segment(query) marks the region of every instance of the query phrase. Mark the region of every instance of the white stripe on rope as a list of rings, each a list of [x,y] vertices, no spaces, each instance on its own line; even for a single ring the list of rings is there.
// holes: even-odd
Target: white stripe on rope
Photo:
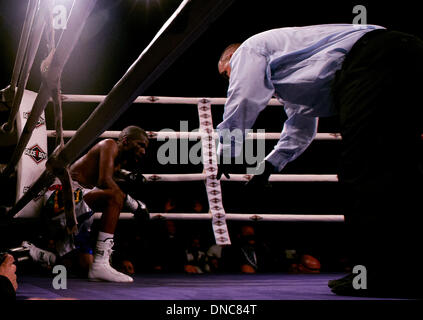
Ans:
[[[173,97],[151,96],[139,96],[133,103],[156,104],[175,104],[196,105],[201,101],[204,103],[209,103],[212,105],[224,105],[227,98],[215,97],[217,98],[185,97]],[[75,102],[94,103],[98,103],[103,102],[106,96],[104,95],[86,95],[66,94],[62,94],[62,98],[64,102]],[[274,106],[282,106],[282,103],[275,99],[271,99],[267,105]]]
[[[156,139],[160,140],[171,139],[182,139],[197,140],[202,138],[202,136],[207,136],[207,133],[193,132],[159,131],[146,131],[150,139]],[[245,139],[258,139],[279,140],[281,133],[248,133]],[[342,140],[340,133],[317,133],[314,140]],[[119,137],[120,131],[106,131],[98,137],[100,138],[112,138],[116,139]],[[74,136],[76,132],[75,130],[64,130],[63,133],[64,138],[70,138]],[[47,137],[55,137],[56,134],[54,130],[47,130]],[[218,134],[214,130],[213,136],[216,140],[218,138]]]
[[[257,214],[235,213],[225,213],[225,220],[238,221],[268,221],[291,222],[344,222],[344,215],[321,215],[289,214]],[[211,213],[150,213],[150,218],[153,220],[192,220],[212,220],[213,216]],[[120,213],[120,219],[130,219],[134,218],[133,213]],[[94,213],[94,219],[100,219],[102,213]]]
[[[272,182],[338,182],[338,178],[337,175],[331,174],[271,174],[269,181]],[[206,174],[200,173],[194,173],[192,174],[143,174],[145,178],[149,181],[154,182],[176,182],[183,181],[187,182],[192,181],[202,181],[206,179]],[[245,182],[249,181],[253,175],[245,174],[230,174],[230,179],[228,179],[223,175],[221,178],[222,181]]]
[[[211,103],[203,100],[198,103],[198,111],[200,127],[200,132],[208,134],[205,136],[203,135],[201,140],[202,145],[203,168],[206,175],[206,179],[205,182],[210,211],[212,216],[212,225],[217,246],[218,245],[230,245],[231,243],[230,238],[225,219],[225,212],[222,201],[222,194],[220,181],[216,179],[217,169],[217,160],[215,139],[213,137],[213,123],[212,118],[211,107]]]

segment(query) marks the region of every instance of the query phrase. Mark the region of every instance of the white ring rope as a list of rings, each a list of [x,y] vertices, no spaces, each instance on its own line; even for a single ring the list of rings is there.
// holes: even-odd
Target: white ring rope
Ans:
[[[225,220],[238,221],[268,221],[291,222],[344,222],[344,215],[325,215],[291,214],[267,214],[225,213]],[[150,213],[150,219],[155,220],[212,220],[214,216],[210,213]],[[120,219],[133,219],[135,216],[131,213],[120,213]],[[94,213],[94,219],[101,219],[101,213]]]
[[[205,97],[207,98],[191,97],[176,97],[154,96],[140,96],[135,99],[133,103],[156,104],[167,104],[190,105],[197,105],[200,101],[209,103],[212,105],[224,105],[226,102],[226,98],[219,97],[215,98]],[[77,102],[98,103],[103,102],[106,97],[105,95],[86,95],[66,94],[62,94],[62,98],[64,102]],[[271,99],[267,105],[274,106],[280,106],[283,104],[276,99]]]
[[[157,139],[161,140],[168,139],[188,139],[192,140],[199,139],[209,134],[197,132],[187,132],[165,131],[146,131],[150,139]],[[280,137],[281,133],[273,132],[271,133],[248,133],[245,139],[255,139],[278,140]],[[326,141],[324,140],[342,140],[340,134],[336,133],[317,133],[314,140]],[[112,138],[117,139],[121,131],[106,131],[98,137],[100,138]],[[75,130],[63,130],[63,138],[70,138],[74,136],[76,132]],[[48,137],[56,137],[56,134],[54,130],[47,130]],[[218,134],[214,131],[213,136],[216,140],[218,138]]]
[[[212,105],[225,105],[227,98],[219,97],[212,98],[208,97],[177,97],[155,96],[140,96],[133,101],[133,103],[144,104],[166,104],[189,105],[195,105],[201,102],[204,103],[209,103]],[[199,132],[192,132],[158,131],[148,131],[149,138],[154,139],[200,139],[204,136],[209,134],[202,134]],[[73,102],[98,103],[103,102],[106,96],[104,95],[88,95],[66,94],[62,94],[63,102]],[[281,133],[278,132],[256,133],[251,132],[247,134],[246,139],[260,139],[279,140]],[[317,133],[314,140],[342,140],[341,135],[338,133]],[[120,131],[105,131],[99,138],[118,138]],[[282,106],[283,104],[278,100],[274,98],[269,101],[268,106]],[[63,133],[65,138],[70,138],[77,132],[73,130],[65,130]],[[54,137],[55,133],[51,130],[47,130],[48,137]],[[213,137],[217,139],[218,137],[217,133],[213,133]]]
[[[332,174],[271,174],[269,181],[272,182],[338,182],[337,175]],[[206,174],[200,173],[194,173],[190,174],[143,174],[147,181],[154,182],[178,182],[182,181],[186,182],[195,181],[204,181],[206,178]],[[228,179],[224,176],[220,177],[222,181],[245,182],[249,181],[253,176],[249,174],[234,174],[230,173],[230,179]]]

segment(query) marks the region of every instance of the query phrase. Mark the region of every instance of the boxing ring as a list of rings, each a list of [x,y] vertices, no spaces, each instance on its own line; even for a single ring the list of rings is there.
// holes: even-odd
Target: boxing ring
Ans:
[[[219,182],[216,178],[215,174],[217,167],[215,147],[209,150],[214,158],[211,169],[212,174],[204,173],[208,170],[205,165],[202,173],[168,174],[161,174],[143,173],[149,184],[156,182],[183,182],[204,181],[206,185],[209,207],[214,208],[216,212],[194,213],[150,213],[151,219],[196,220],[212,220],[214,227],[225,226],[225,220],[248,221],[312,222],[344,222],[344,215],[286,214],[265,214],[225,213],[223,208],[221,190],[215,190]],[[179,105],[179,104],[196,106],[200,109],[206,102],[209,106],[210,117],[211,119],[211,106],[223,106],[227,98],[194,98],[172,97],[142,96],[137,98],[134,102],[148,106],[148,104]],[[210,135],[214,141],[218,139],[217,134],[214,130],[209,134],[205,130],[200,132],[147,131],[149,138],[164,141],[171,139],[178,139],[210,141]],[[334,183],[338,182],[337,175],[331,174],[272,174],[269,181],[274,183],[289,182],[321,182]],[[101,103],[105,100],[106,96],[78,95],[72,95],[62,94],[62,103],[89,103],[96,102]],[[281,133],[249,133],[245,139],[259,139],[274,140],[279,139]],[[252,174],[231,174],[230,180],[222,176],[220,182],[248,182],[251,178]],[[315,140],[336,141],[342,140],[338,133],[317,133]],[[36,145],[46,145],[47,138],[57,138],[56,130],[50,130],[44,129],[42,138],[43,142]],[[228,240],[217,238],[227,230],[215,228],[215,235],[218,244],[231,244]],[[97,138],[118,138],[120,131],[105,131]],[[63,130],[63,138],[72,138],[79,132],[75,130]],[[123,212],[119,218],[124,219],[132,219],[134,214]],[[272,99],[268,106],[282,106],[276,99]],[[33,95],[37,93],[26,90],[26,95]],[[21,188],[28,190],[30,186],[21,185]],[[214,188],[207,188],[209,184],[214,184]],[[102,213],[96,213],[96,218],[100,217]],[[214,217],[219,214],[223,217]],[[26,167],[23,171],[27,172]]]
[[[16,170],[18,178],[16,203],[4,214],[8,218],[36,217],[40,209],[42,193],[58,176],[65,186],[69,181],[68,167],[91,145],[99,138],[117,138],[120,131],[106,131],[132,104],[140,104],[146,108],[155,104],[187,105],[198,109],[199,132],[179,132],[147,131],[149,138],[164,141],[168,139],[192,139],[202,141],[203,172],[184,174],[143,174],[149,183],[161,182],[165,183],[203,181],[206,188],[210,211],[202,213],[150,213],[150,219],[193,220],[210,220],[216,244],[230,245],[231,241],[226,221],[318,222],[341,223],[345,220],[342,214],[317,215],[313,214],[274,214],[226,212],[223,206],[221,183],[241,183],[250,181],[252,174],[231,174],[231,178],[216,179],[217,168],[216,145],[217,135],[212,124],[212,108],[225,105],[226,98],[198,98],[141,96],[150,84],[172,64],[184,51],[232,2],[227,0],[183,1],[179,7],[133,64],[107,95],[81,95],[61,93],[60,80],[62,71],[96,2],[92,0],[75,1],[67,26],[56,47],[52,51],[43,74],[43,81],[38,92],[31,92],[25,88],[45,24],[44,13],[37,0],[30,0],[16,60],[11,85],[2,92],[2,99],[12,106],[9,120],[2,128],[2,137],[15,141],[16,147],[10,161],[1,173],[5,177],[11,176]],[[230,275],[206,275],[200,279],[184,275],[162,276],[136,275],[134,285],[103,283],[93,284],[81,279],[69,279],[69,291],[55,292],[51,287],[51,278],[22,277],[17,299],[27,299],[33,297],[52,299],[67,297],[79,299],[146,299],[201,299],[235,299],[256,300],[311,299],[316,300],[349,299],[332,295],[326,285],[335,275],[260,275],[252,276]],[[76,131],[63,130],[61,123],[61,105],[74,103],[99,103],[86,121]],[[309,183],[314,182],[337,183],[337,176],[329,174],[274,174],[270,178],[271,183]],[[54,130],[46,128],[44,111],[48,102],[54,102],[55,126]],[[257,139],[278,140],[281,133],[249,133],[245,139]],[[65,207],[69,232],[73,231],[76,223],[72,204],[66,203]],[[335,133],[318,133],[314,140],[340,141],[341,137]],[[47,139],[56,139],[56,149],[52,152],[47,151]],[[121,213],[120,219],[132,219],[132,213]],[[280,101],[272,99],[268,105],[281,107]],[[181,15],[190,16],[181,23],[179,19]],[[17,122],[16,134],[13,138],[13,124]],[[252,287],[259,288],[255,293],[248,291]],[[29,162],[21,163],[26,157]],[[28,51],[24,59],[23,51]],[[101,213],[95,213],[98,219]],[[70,140],[64,143],[65,138]]]
[[[226,220],[249,221],[264,221],[309,222],[313,221],[322,222],[343,222],[344,217],[340,215],[286,214],[266,214],[224,213]],[[136,98],[135,103],[143,104],[184,105],[190,105],[200,108],[205,102],[211,106],[222,106],[226,103],[226,98],[198,98],[143,96]],[[338,180],[336,175],[314,174],[272,174],[269,180],[271,182],[331,182],[336,183]],[[206,173],[162,174],[152,174],[146,173],[143,174],[149,183],[160,182],[181,182],[206,181],[208,177]],[[188,132],[146,131],[150,139],[156,139],[162,141],[169,139],[207,140],[208,136],[207,132]],[[213,220],[213,213],[150,213],[152,219],[197,220]],[[74,103],[80,102],[87,103],[95,102],[100,103],[105,100],[105,96],[95,95],[69,95],[63,94],[63,102]],[[248,133],[245,139],[261,139],[276,140],[280,138],[280,133]],[[252,176],[251,174],[231,174],[230,179],[222,176],[220,181],[231,182],[246,182],[250,180]],[[222,201],[220,192],[216,194],[213,190],[207,190],[208,201],[211,208],[216,206],[216,200],[222,207]],[[338,133],[317,133],[315,140],[339,141],[341,139]],[[118,138],[120,131],[106,131],[98,138]],[[63,135],[66,139],[72,137],[77,131],[63,131]],[[269,106],[281,106],[281,103],[274,99],[269,102]],[[54,130],[47,130],[47,136],[53,139],[56,135]],[[134,216],[129,213],[122,213],[120,218],[131,218]],[[213,131],[212,136],[214,140],[218,140],[217,133]],[[212,182],[217,183],[213,174],[211,176]],[[216,158],[215,149],[212,156]],[[216,172],[217,168],[213,167],[213,172]]]

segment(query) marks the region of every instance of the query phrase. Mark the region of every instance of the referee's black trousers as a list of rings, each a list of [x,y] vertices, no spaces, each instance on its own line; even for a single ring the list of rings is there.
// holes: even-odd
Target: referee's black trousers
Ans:
[[[423,80],[423,42],[414,36],[398,32],[385,30],[376,30],[366,34],[356,43],[346,57],[341,68],[336,74],[333,84],[332,91],[334,102],[339,114],[342,145],[339,179],[342,190],[345,217],[349,230],[349,240],[354,265],[363,264],[368,269],[368,285],[404,286],[407,281],[415,280],[422,285],[423,265],[423,189],[422,150]]]

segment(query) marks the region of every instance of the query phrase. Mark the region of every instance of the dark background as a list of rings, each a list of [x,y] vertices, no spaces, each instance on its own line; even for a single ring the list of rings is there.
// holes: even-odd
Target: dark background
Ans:
[[[230,43],[240,42],[257,33],[274,28],[333,23],[351,23],[356,15],[352,12],[355,5],[364,5],[367,10],[367,24],[375,24],[413,34],[423,38],[421,19],[422,13],[416,1],[402,1],[394,4],[365,1],[316,1],[311,3],[302,1],[238,0],[142,95],[193,97],[222,97],[226,95],[227,83],[217,74],[217,61],[223,49]],[[72,94],[107,94],[151,40],[162,25],[176,8],[180,1],[170,0],[99,0],[94,14],[90,17],[79,42],[65,68],[62,77],[62,92]],[[248,199],[242,193],[239,182],[222,183],[224,204],[227,212],[307,213],[314,214],[339,213],[339,198],[336,184],[326,183],[288,183],[274,184],[272,189]],[[345,240],[341,224],[288,224],[275,222],[257,224],[263,236],[275,238],[284,246],[301,246],[318,252],[323,257],[340,251]],[[178,131],[181,119],[189,122],[189,131],[198,128],[198,116],[195,106],[137,105],[132,106],[109,130],[119,130],[131,124],[140,126],[147,130],[158,130],[168,128]],[[27,2],[23,0],[0,0],[0,89],[9,85]],[[145,199],[152,212],[163,212],[163,201],[168,197],[179,199],[178,210],[190,213],[193,199],[200,199],[206,203],[204,183],[157,183],[145,193]],[[315,141],[300,158],[286,167],[283,173],[312,173],[333,174],[337,173],[339,142]],[[157,163],[156,154],[159,143],[153,140],[144,167],[145,173],[202,172],[202,166],[180,165],[161,166]],[[64,103],[64,129],[75,130],[85,121],[96,105],[88,104]],[[279,132],[282,128],[285,115],[282,107],[269,107],[259,116],[254,128],[262,128],[269,132]],[[47,53],[45,40],[43,38],[27,88],[38,92],[40,84],[39,64]],[[337,132],[337,120],[333,118],[320,119],[319,132]],[[223,106],[217,106],[213,109],[214,127],[222,120]],[[52,109],[49,104],[46,111],[47,128],[52,129]],[[275,141],[267,140],[266,145],[267,152],[271,150]],[[19,228],[12,234],[17,238],[21,237]],[[246,168],[238,167],[234,171],[242,172]],[[49,141],[49,153],[54,145]],[[71,1],[62,0],[68,6]]]

